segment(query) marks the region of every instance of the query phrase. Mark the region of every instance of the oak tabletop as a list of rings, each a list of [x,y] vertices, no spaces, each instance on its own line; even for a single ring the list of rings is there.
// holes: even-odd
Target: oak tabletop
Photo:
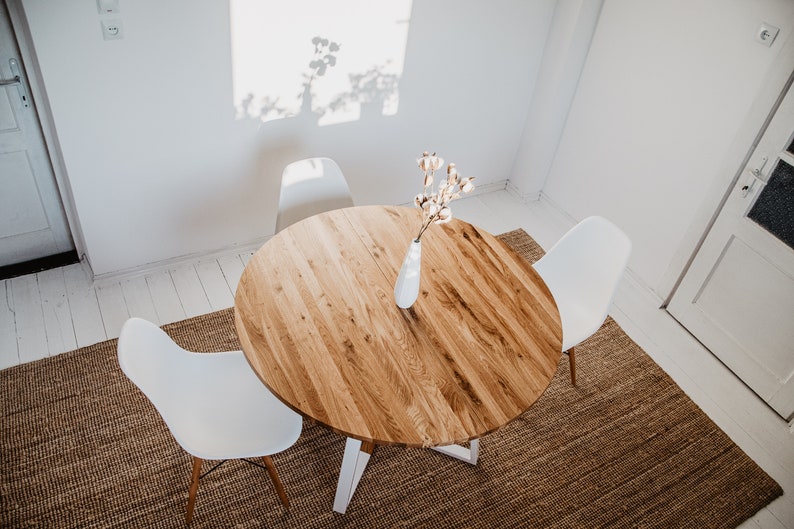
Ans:
[[[466,442],[500,428],[527,410],[547,388],[560,360],[562,334],[559,314],[551,294],[531,265],[496,237],[459,219],[430,227],[422,238],[421,284],[419,298],[409,310],[395,305],[393,289],[403,258],[421,223],[421,211],[408,207],[365,206],[338,210],[310,217],[278,233],[253,255],[242,274],[235,298],[235,324],[246,358],[263,383],[281,400],[298,413],[348,437],[378,444],[426,447]]]

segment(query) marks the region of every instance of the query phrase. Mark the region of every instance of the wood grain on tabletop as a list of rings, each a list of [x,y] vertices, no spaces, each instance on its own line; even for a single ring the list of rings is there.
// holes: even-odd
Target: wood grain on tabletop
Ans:
[[[410,309],[399,309],[394,302],[393,287],[404,256],[422,221],[418,209],[380,206],[365,206],[328,212],[295,224],[273,237],[251,258],[240,280],[235,301],[235,323],[246,357],[265,385],[295,411],[346,436],[377,443],[424,447],[462,442],[492,432],[524,412],[542,394],[554,374],[561,354],[561,324],[552,296],[531,265],[495,237],[461,220],[431,227],[423,234],[420,296]]]

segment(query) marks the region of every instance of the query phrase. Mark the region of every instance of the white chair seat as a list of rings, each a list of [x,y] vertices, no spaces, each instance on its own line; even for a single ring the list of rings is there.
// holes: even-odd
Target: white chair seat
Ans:
[[[563,333],[562,350],[567,351],[580,343],[596,332],[604,322],[598,322],[593,318],[592,313],[588,312],[584,306],[574,305],[570,303],[558,303],[558,308],[560,311]]]
[[[215,353],[186,353],[197,357],[193,359],[199,366],[193,374],[190,395],[192,402],[189,412],[183,416],[174,418],[166,423],[175,423],[172,432],[179,443],[188,452],[203,459],[222,459],[251,458],[281,452],[296,442],[300,435],[302,423],[300,417],[278,400],[255,375],[241,351]]]

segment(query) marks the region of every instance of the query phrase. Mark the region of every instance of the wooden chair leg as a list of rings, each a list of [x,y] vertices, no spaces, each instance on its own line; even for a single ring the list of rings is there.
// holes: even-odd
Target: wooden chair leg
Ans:
[[[283,505],[288,509],[289,507],[289,501],[286,494],[285,490],[279,478],[273,462],[270,456],[263,456],[263,460],[277,492]]]
[[[189,497],[187,507],[186,520],[188,524],[192,521],[193,512],[195,503],[196,496],[199,484],[200,473],[203,460],[197,457],[193,457],[193,466],[190,489],[189,490]]]
[[[575,348],[571,347],[567,352],[569,358],[570,374],[572,386],[576,387],[576,367],[575,352]]]

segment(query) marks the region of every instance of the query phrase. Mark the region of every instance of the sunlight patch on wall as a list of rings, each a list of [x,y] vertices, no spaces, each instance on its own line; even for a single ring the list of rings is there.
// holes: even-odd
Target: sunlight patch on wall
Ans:
[[[266,121],[294,117],[317,120],[318,125],[349,122],[368,116],[370,112],[379,116],[396,114],[399,102],[398,85],[403,69],[412,0],[392,0],[388,2],[369,2],[362,0],[343,0],[332,2],[317,0],[292,1],[230,0],[234,105],[239,119],[250,118]]]

